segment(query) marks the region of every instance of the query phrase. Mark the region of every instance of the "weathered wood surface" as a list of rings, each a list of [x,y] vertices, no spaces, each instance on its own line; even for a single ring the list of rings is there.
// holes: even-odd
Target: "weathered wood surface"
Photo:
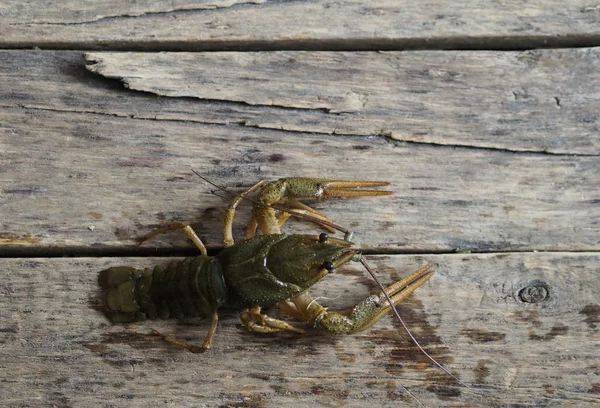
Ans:
[[[170,321],[145,322],[127,327],[110,325],[98,309],[100,302],[96,278],[101,269],[119,264],[148,266],[168,260],[143,258],[0,259],[3,277],[0,298],[0,385],[6,406],[203,406],[262,407],[291,406],[420,406],[402,387],[406,387],[424,406],[526,406],[551,407],[569,405],[592,407],[600,405],[600,367],[598,326],[600,322],[600,287],[598,281],[600,258],[598,253],[510,253],[478,255],[369,256],[385,284],[427,261],[438,264],[438,273],[399,309],[423,346],[472,389],[465,389],[428,362],[403,334],[399,324],[387,317],[371,329],[355,336],[332,336],[312,330],[306,335],[254,335],[243,330],[235,313],[222,315],[213,351],[197,356],[168,344],[150,334],[152,327],[198,343],[208,327],[205,321],[192,321],[177,324]],[[344,306],[357,302],[375,287],[357,266],[348,266],[315,287],[314,294],[327,297],[326,304]],[[536,303],[522,302],[520,292],[529,286],[548,291],[546,298]]]
[[[144,92],[126,92],[118,82],[105,81],[84,72],[80,53],[18,52],[0,52],[0,106],[32,108],[161,120],[182,120],[213,124],[241,125],[282,130],[342,135],[368,135],[402,141],[538,152],[593,155],[600,151],[599,123],[600,99],[596,90],[600,85],[599,48],[510,52],[318,53],[233,53],[163,54],[91,53],[89,69],[124,80],[125,85]],[[148,92],[171,96],[167,98],[156,98]],[[348,111],[353,102],[357,111]]]
[[[7,0],[0,5],[0,47],[40,47],[100,49],[184,49],[188,50],[233,49],[272,49],[293,48],[320,49],[324,47],[342,49],[384,49],[414,47],[524,47],[594,43],[600,38],[599,9],[597,3],[586,0],[567,1],[545,0],[522,2],[494,2],[474,0],[460,2],[379,0],[366,2],[356,0],[334,1],[276,1],[258,0],[176,1],[96,2],[66,1],[60,2]]]
[[[239,127],[213,127],[196,123],[139,120],[92,115],[17,109],[6,109],[2,118],[10,123],[10,132],[20,137],[4,139],[1,212],[9,215],[2,222],[4,244],[18,248],[61,247],[101,249],[134,245],[135,238],[167,222],[179,221],[190,222],[211,246],[220,245],[222,212],[227,202],[210,194],[212,189],[190,172],[192,167],[218,183],[231,186],[241,182],[248,186],[261,178],[272,179],[283,175],[332,176],[347,179],[388,179],[396,195],[389,197],[323,201],[319,207],[335,220],[357,231],[356,241],[365,247],[388,251],[518,250],[598,250],[598,205],[600,160],[596,157],[583,157],[519,154],[426,146],[396,146],[380,140],[367,140],[356,137],[333,138],[307,134],[292,140],[279,132]],[[178,248],[191,247],[182,234],[173,234],[152,240],[148,245]]]
[[[86,53],[89,71],[121,80],[127,88],[164,96],[249,105],[253,115],[241,113],[220,118],[217,123],[242,123],[248,126],[341,135],[376,135],[402,141],[497,148],[510,150],[595,155],[600,154],[600,93],[600,48],[585,48],[515,52],[360,52],[179,53]],[[190,111],[155,112],[162,119],[181,119],[205,122],[217,119],[195,109]]]
[[[0,209],[6,216],[1,226],[5,248],[51,248],[94,251],[130,247],[138,235],[169,221],[190,221],[210,246],[219,246],[223,201],[210,193],[211,189],[190,172],[191,167],[226,186],[250,185],[258,179],[297,175],[390,180],[394,197],[325,201],[319,205],[334,219],[357,230],[357,242],[365,247],[381,251],[522,250],[597,250],[599,245],[600,197],[599,156],[589,156],[515,152],[499,149],[459,148],[429,144],[404,144],[381,137],[358,135],[331,136],[326,134],[294,132],[211,122],[203,119],[187,120],[180,114],[152,119],[154,113],[203,111],[210,117],[215,106],[222,110],[224,103],[206,103],[195,98],[166,98],[134,92],[84,71],[81,56],[17,51],[3,52],[0,91],[4,96],[0,112],[3,134],[0,155],[2,161]],[[171,234],[148,243],[156,247],[191,248],[182,234]],[[577,128],[565,126],[562,133],[571,140],[580,134]],[[257,118],[270,107],[252,107]],[[597,143],[597,135],[589,134],[584,144]],[[21,70],[10,61],[22,61]],[[479,88],[474,86],[474,99]]]
[[[304,1],[122,2],[6,2],[0,3],[0,48],[45,47],[92,50],[329,50],[325,53],[136,54],[88,53],[88,68],[81,52],[0,51],[0,256],[0,372],[0,393],[6,406],[226,406],[239,407],[316,406],[600,406],[599,267],[600,225],[599,48],[522,51],[344,53],[330,51],[467,48],[512,49],[600,44],[600,8],[588,1],[481,2]],[[194,252],[181,233],[168,234],[136,249],[133,238],[169,221],[189,221],[211,247],[220,246],[224,202],[190,172],[192,167],[224,186],[238,187],[265,178],[299,175],[391,180],[392,197],[324,201],[316,205],[337,221],[355,230],[357,245],[376,254],[370,257],[385,284],[429,261],[438,264],[438,273],[399,309],[421,344],[471,388],[461,387],[427,361],[390,317],[357,336],[335,337],[312,331],[305,336],[259,336],[244,331],[234,313],[222,314],[214,351],[195,356],[149,335],[152,326],[196,343],[202,340],[207,322],[162,322],[111,326],[101,313],[97,274],[106,266],[166,264],[173,258],[117,258],[114,254]],[[357,302],[376,287],[356,265],[327,278],[311,291],[325,304],[342,307]],[[458,250],[486,251],[524,251],[486,254],[430,254]],[[291,221],[286,231],[314,231],[313,227]],[[76,258],[39,258],[48,254],[71,254]],[[541,301],[527,304],[540,294],[549,295]]]

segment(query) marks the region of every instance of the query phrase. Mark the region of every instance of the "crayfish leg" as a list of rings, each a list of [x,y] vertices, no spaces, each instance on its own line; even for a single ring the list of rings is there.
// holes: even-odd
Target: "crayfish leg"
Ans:
[[[322,213],[316,210],[305,204],[294,199],[289,199],[285,201],[287,205],[291,210],[287,213],[280,214],[277,218],[279,227],[281,227],[286,220],[291,216],[297,216],[297,214],[303,215],[307,215],[311,216],[310,221],[324,228],[331,233],[335,233],[335,229],[334,229],[327,225],[319,222],[320,219],[329,223],[333,223],[334,222]],[[287,215],[286,218],[282,217],[283,214]]]
[[[237,207],[241,201],[247,197],[247,195],[263,185],[266,181],[261,180],[242,193],[236,196],[229,205],[226,211],[225,215],[225,219],[223,229],[223,243],[226,248],[234,245],[234,241],[232,229],[233,229],[233,222],[235,215]]]
[[[200,251],[202,255],[207,255],[207,251],[205,246],[201,240],[197,235],[190,225],[183,223],[179,222],[175,222],[153,231],[145,235],[138,240],[138,246],[147,240],[152,238],[158,235],[172,231],[178,229],[183,229],[183,231],[187,236],[196,246]]]
[[[305,321],[307,320],[304,315],[300,312],[294,303],[289,300],[282,300],[276,305],[280,310],[287,315],[292,318],[299,321]]]
[[[186,343],[180,340],[174,338],[170,336],[165,335],[157,330],[153,328],[153,333],[169,343],[182,347],[193,353],[202,353],[210,349],[212,345],[212,340],[214,335],[216,331],[218,320],[218,315],[215,311],[211,318],[211,324],[207,334],[201,346],[197,346]]]
[[[254,218],[255,217],[250,217],[247,228],[245,236],[245,239],[249,239],[255,237],[258,224]]]
[[[240,318],[245,327],[251,332],[270,333],[282,331],[286,330],[301,334],[305,333],[305,331],[295,327],[284,321],[270,317],[268,315],[261,313],[261,309],[258,305],[249,309],[243,309],[240,313]]]

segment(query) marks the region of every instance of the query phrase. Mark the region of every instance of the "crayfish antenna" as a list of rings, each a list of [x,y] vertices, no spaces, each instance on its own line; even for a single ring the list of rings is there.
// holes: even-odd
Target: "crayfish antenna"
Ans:
[[[454,375],[445,367],[437,361],[421,346],[412,333],[402,318],[395,306],[394,303],[387,292],[384,287],[377,278],[375,274],[365,261],[363,257],[360,257],[359,261],[365,268],[370,275],[379,287],[386,298],[390,306],[394,313],[406,332],[409,336],[411,340],[426,357],[435,365],[444,371],[448,375],[454,379],[457,383],[467,388],[472,388],[463,382]]]

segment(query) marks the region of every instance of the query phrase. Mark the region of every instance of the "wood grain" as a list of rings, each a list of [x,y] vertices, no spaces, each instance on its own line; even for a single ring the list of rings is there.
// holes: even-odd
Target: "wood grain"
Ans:
[[[0,52],[0,107],[29,107],[38,109],[99,114],[157,120],[182,120],[211,124],[234,125],[284,130],[293,135],[298,132],[379,137],[389,140],[559,154],[597,155],[600,150],[597,113],[600,109],[600,101],[595,90],[600,81],[598,48],[585,49],[530,51],[518,53],[479,52],[358,53],[256,53],[138,54],[91,53],[87,59],[99,61],[88,68],[108,76],[121,79],[129,86],[143,92],[127,91],[119,82],[86,73],[80,53],[20,51]],[[353,112],[345,112],[353,102],[348,95],[365,102]],[[156,99],[152,93],[170,95]]]
[[[235,104],[219,102],[207,103],[196,98],[173,98],[123,90],[121,86],[86,72],[80,55],[42,52],[3,52],[0,89],[3,96],[0,108],[1,127],[0,210],[7,215],[0,231],[6,248],[63,248],[68,251],[131,248],[135,237],[170,221],[191,222],[211,247],[220,245],[221,212],[226,204],[190,172],[193,167],[222,185],[233,187],[251,184],[261,178],[272,179],[291,175],[391,180],[394,197],[381,199],[329,200],[318,205],[333,219],[357,231],[357,242],[364,247],[382,251],[517,250],[596,250],[599,244],[598,223],[600,218],[598,169],[600,162],[597,156],[555,155],[430,144],[403,144],[386,138],[363,135],[331,135],[249,127],[235,125]],[[182,234],[171,234],[148,244],[155,247],[190,248]],[[259,105],[246,112],[258,119],[271,108]],[[564,126],[565,138],[574,139],[581,135],[572,127]],[[461,127],[446,118],[439,128]],[[590,134],[587,140],[581,136],[582,143],[593,143],[598,138]],[[232,122],[221,122],[229,111]],[[195,121],[190,111],[204,117]],[[291,231],[299,231],[300,225],[293,225]]]
[[[391,181],[392,197],[323,200],[318,206],[334,220],[356,231],[356,242],[365,248],[383,251],[451,251],[456,249],[482,251],[531,250],[598,250],[598,234],[600,181],[598,177],[600,162],[599,158],[530,154],[417,145],[395,145],[379,139],[298,134],[293,139],[278,131],[243,127],[213,126],[190,122],[156,121],[76,113],[16,108],[2,110],[5,135],[19,136],[2,138],[0,157],[5,164],[0,171],[0,212],[11,215],[2,221],[5,244],[17,248],[51,248],[55,246],[76,249],[131,248],[136,238],[166,223],[175,221],[190,222],[209,246],[220,246],[223,210],[228,202],[211,194],[214,189],[202,182],[191,171],[192,167],[219,184],[231,187],[248,186],[263,178],[274,179],[283,176],[322,176],[345,179],[383,179]],[[147,243],[152,247],[191,248],[182,233],[171,233]],[[240,237],[248,215],[241,212],[235,236]],[[302,225],[294,222],[287,231],[301,231]]]
[[[511,52],[448,52],[330,53],[326,52],[210,53],[86,53],[87,68],[96,73],[121,80],[126,88],[174,98],[186,98],[249,105],[260,111],[251,118],[230,116],[225,120],[259,127],[347,135],[378,135],[401,141],[496,148],[509,150],[596,155],[600,152],[599,122],[600,98],[596,91],[600,85],[600,48]],[[203,114],[170,112],[160,117],[204,121]],[[271,113],[279,111],[275,119]]]
[[[4,47],[49,47],[67,49],[163,49],[196,50],[309,48],[314,49],[398,49],[410,47],[430,47],[443,48],[460,46],[472,48],[485,46],[508,47],[525,47],[590,43],[597,42],[600,35],[598,8],[595,3],[583,0],[570,1],[542,0],[524,2],[495,2],[472,0],[455,4],[438,0],[422,1],[375,0],[368,3],[356,0],[332,1],[323,0],[307,1],[239,1],[231,0],[191,1],[179,0],[166,2],[149,0],[126,3],[112,0],[107,2],[63,2],[29,1],[25,7],[18,0],[7,0],[0,5],[0,44]]]
[[[1,386],[10,406],[95,406],[103,404],[114,406],[215,405],[234,406],[360,406],[367,403],[379,406],[419,405],[402,387],[406,387],[426,406],[504,406],[516,404],[545,407],[562,406],[566,400],[588,408],[600,404],[599,386],[598,329],[600,288],[597,284],[600,260],[598,253],[511,253],[483,255],[369,256],[385,284],[429,261],[438,264],[438,273],[399,308],[401,313],[423,346],[472,389],[461,387],[425,359],[391,318],[385,318],[371,329],[354,336],[330,336],[314,330],[305,335],[257,335],[245,332],[235,314],[222,314],[213,351],[197,356],[161,341],[150,334],[152,327],[191,341],[200,341],[208,325],[204,322],[156,321],[127,326],[110,325],[98,309],[101,302],[95,277],[102,268],[122,264],[147,266],[157,262],[165,265],[168,259],[131,258],[1,259],[0,268],[4,274],[0,296]],[[321,302],[334,306],[346,306],[362,299],[375,285],[357,266],[348,266],[316,285],[312,294],[328,297]],[[536,303],[523,302],[523,292],[538,293],[542,288],[548,296]]]
[[[346,0],[277,1],[271,0],[53,2],[8,0],[0,3],[0,198],[0,394],[8,407],[155,407],[162,406],[279,407],[447,406],[452,407],[595,407],[600,405],[600,285],[600,153],[599,122],[600,8],[591,1],[534,0],[530,2]],[[431,364],[390,316],[356,336],[333,336],[309,329],[307,335],[256,335],[244,331],[234,310],[221,313],[213,351],[195,356],[151,335],[152,327],[197,344],[207,331],[207,322],[194,320],[113,325],[102,315],[97,273],[108,266],[166,264],[176,258],[136,256],[198,253],[181,233],[170,233],[136,248],[135,238],[170,221],[189,221],[213,252],[220,246],[223,209],[227,202],[192,174],[191,168],[236,191],[259,180],[295,175],[390,180],[393,197],[319,201],[313,205],[357,233],[355,240],[386,284],[431,261],[439,271],[398,309],[425,349],[470,388],[463,387]],[[350,306],[378,289],[357,265],[338,270],[310,290],[322,303],[333,308]],[[294,220],[284,227],[288,233],[315,231],[315,227]],[[248,205],[241,208],[234,236],[242,237]],[[209,53],[124,53],[115,51],[233,51]],[[84,51],[24,50],[35,47]]]

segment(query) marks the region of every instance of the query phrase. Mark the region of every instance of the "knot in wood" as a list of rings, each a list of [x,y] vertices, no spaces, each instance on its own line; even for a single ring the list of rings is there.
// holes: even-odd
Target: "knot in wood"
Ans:
[[[549,294],[549,285],[542,281],[533,281],[525,287],[519,291],[518,295],[520,300],[526,303],[538,303],[543,301],[547,299]]]

